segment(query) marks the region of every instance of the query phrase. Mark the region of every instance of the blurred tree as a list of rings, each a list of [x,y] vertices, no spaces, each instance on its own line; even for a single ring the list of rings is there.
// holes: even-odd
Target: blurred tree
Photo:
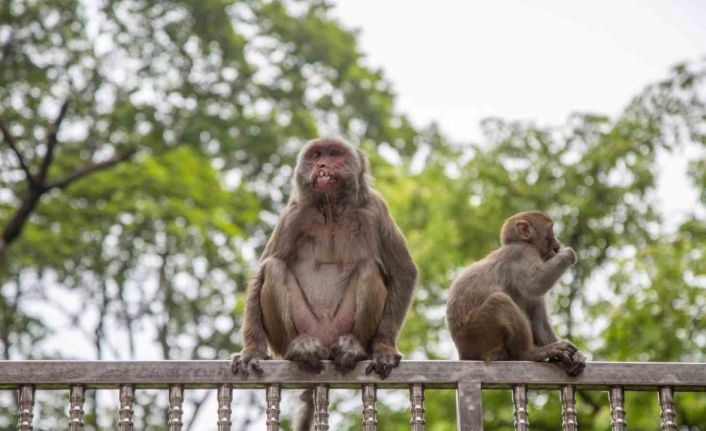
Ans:
[[[239,349],[238,298],[244,289],[246,276],[286,193],[290,163],[299,143],[322,134],[344,134],[354,141],[387,146],[406,157],[414,153],[416,132],[404,117],[394,113],[392,94],[381,73],[364,66],[353,34],[340,28],[323,2],[193,1],[9,1],[0,3],[0,228],[3,234],[0,243],[0,338],[4,358],[59,357],[68,353],[48,335],[66,336],[67,331],[84,343],[72,353],[81,357],[112,358],[214,358]],[[151,423],[160,430],[160,411]],[[197,407],[204,398],[192,400]]]
[[[444,321],[445,290],[459,269],[495,249],[501,221],[514,212],[541,207],[556,219],[560,238],[579,252],[579,265],[553,293],[559,334],[570,337],[599,360],[704,360],[704,324],[695,317],[703,303],[704,216],[697,212],[673,235],[663,229],[665,218],[653,199],[660,151],[681,151],[686,143],[704,150],[704,63],[681,64],[664,80],[642,91],[618,118],[576,113],[560,129],[490,118],[483,123],[485,141],[476,145],[452,145],[435,125],[419,131],[395,111],[392,90],[380,72],[366,67],[353,34],[331,18],[330,5],[320,0],[258,1],[10,0],[0,3],[0,225],[0,337],[3,359],[74,357],[105,359],[160,358],[221,358],[240,347],[238,331],[245,282],[288,191],[292,159],[301,142],[321,134],[341,134],[369,151],[377,188],[385,195],[421,269],[419,288],[399,344],[407,358],[453,358]],[[453,391],[430,391],[427,395],[428,430],[455,429]],[[557,394],[531,393],[533,429],[558,429],[560,420]],[[609,421],[603,394],[579,393],[581,429],[604,429]],[[484,394],[487,429],[508,428],[512,422],[508,391],[495,391]],[[140,390],[138,416],[140,429],[163,429],[164,397]],[[408,428],[407,405],[391,391],[379,399],[385,429]],[[40,398],[38,430],[61,427],[65,393]],[[655,417],[656,403],[639,394],[628,396],[629,420],[639,428]],[[697,426],[705,422],[696,397],[678,397],[681,423]],[[89,429],[110,428],[113,412],[90,395]],[[706,202],[706,156],[694,160],[690,173]],[[194,429],[205,393],[190,394],[189,407],[196,411],[186,429]],[[0,429],[13,429],[12,409],[0,409]],[[341,416],[342,429],[359,429],[358,413]],[[239,427],[246,430],[260,411],[250,408]],[[639,340],[629,337],[637,327],[649,335]],[[72,336],[71,353],[59,340]],[[252,394],[247,405],[263,402]]]

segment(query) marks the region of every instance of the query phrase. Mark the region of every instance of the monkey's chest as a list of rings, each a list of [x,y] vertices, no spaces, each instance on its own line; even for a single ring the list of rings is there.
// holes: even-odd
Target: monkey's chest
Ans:
[[[355,219],[350,219],[334,224],[314,224],[310,226],[306,234],[298,244],[297,259],[292,269],[299,283],[301,289],[312,311],[320,319],[332,319],[340,308],[346,293],[357,271],[361,265],[374,257],[369,236]]]

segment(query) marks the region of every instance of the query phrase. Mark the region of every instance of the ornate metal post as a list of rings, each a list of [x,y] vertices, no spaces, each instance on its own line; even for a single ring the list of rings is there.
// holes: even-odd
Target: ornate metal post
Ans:
[[[84,427],[83,418],[84,411],[83,410],[83,406],[85,399],[85,388],[81,385],[72,385],[70,388],[70,398],[69,421],[68,431],[83,431]]]
[[[269,384],[266,389],[266,394],[267,408],[266,413],[267,417],[266,422],[267,431],[278,431],[280,423],[279,417],[280,415],[280,408],[281,392],[280,385],[276,384]]]
[[[578,431],[577,414],[575,404],[575,387],[572,385],[561,386],[561,391],[560,395],[562,407],[562,425],[564,431]]]
[[[515,419],[514,424],[516,431],[529,431],[529,424],[527,408],[527,389],[526,385],[515,385],[513,388],[513,398]]]
[[[362,386],[363,418],[363,427],[364,431],[377,431],[376,404],[376,386],[373,384],[365,384]]]
[[[169,387],[169,399],[168,422],[168,431],[181,431],[183,423],[182,421],[183,411],[184,390],[183,385],[174,384]]]
[[[324,385],[317,385],[314,394],[314,431],[328,431],[329,429],[328,421],[329,417],[328,408],[328,386]]]
[[[17,415],[17,427],[18,431],[32,431],[33,409],[35,394],[35,388],[31,385],[22,385],[19,390],[18,395],[18,403],[19,409]]]
[[[624,398],[624,392],[622,387],[618,386],[614,386],[609,389],[609,397],[611,412],[611,431],[627,431],[627,423],[625,419]]]
[[[232,386],[229,384],[223,384],[218,387],[217,397],[218,403],[218,412],[217,431],[231,431],[231,419]]]
[[[134,386],[130,385],[121,385],[119,389],[119,431],[133,431],[134,423]]]
[[[660,387],[658,396],[661,412],[661,431],[677,431],[675,408],[673,389],[669,387]]]
[[[412,431],[424,431],[425,426],[424,411],[424,389],[422,383],[415,383],[410,386],[411,417],[410,422]]]

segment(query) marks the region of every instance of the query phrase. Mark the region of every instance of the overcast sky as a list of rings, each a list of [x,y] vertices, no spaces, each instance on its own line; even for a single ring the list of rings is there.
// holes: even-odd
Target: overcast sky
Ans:
[[[398,95],[398,106],[419,127],[437,120],[446,136],[460,143],[480,140],[479,121],[487,116],[534,121],[542,126],[561,125],[570,113],[587,111],[615,116],[646,84],[667,76],[670,67],[676,63],[706,56],[706,0],[589,1],[543,0],[522,1],[516,0],[472,1],[450,0],[337,0],[334,12],[346,28],[359,30],[359,43],[368,65],[382,69]],[[679,153],[660,155],[662,173],[658,187],[658,196],[665,210],[682,216],[693,209],[697,197],[684,173],[689,155]],[[675,227],[679,220],[671,219],[670,227]]]
[[[346,27],[360,30],[359,41],[369,65],[382,68],[398,94],[399,107],[420,125],[436,119],[452,139],[461,142],[478,138],[478,120],[491,115],[512,119],[533,119],[544,125],[560,124],[572,111],[589,111],[614,115],[648,83],[665,76],[672,64],[706,54],[706,2],[701,0],[643,1],[615,1],[595,0],[588,2],[537,0],[529,1],[509,0],[481,1],[440,0],[430,1],[406,0],[337,0],[335,14]]]

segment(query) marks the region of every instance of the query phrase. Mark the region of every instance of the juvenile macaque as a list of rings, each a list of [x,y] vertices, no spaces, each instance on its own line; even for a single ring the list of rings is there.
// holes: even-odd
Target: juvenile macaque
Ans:
[[[560,242],[555,238],[551,219],[542,212],[532,211],[517,214],[506,220],[501,231],[501,247],[480,261],[463,270],[451,287],[447,308],[448,325],[461,359],[490,361],[497,360],[522,360],[558,362],[570,376],[578,375],[585,368],[585,358],[571,342],[558,339],[551,327],[547,310],[545,295],[566,270],[576,262],[576,253],[570,248],[561,246]]]
[[[233,357],[232,368],[234,372],[262,372],[260,361],[268,358],[268,345],[274,355],[296,362],[305,369],[321,371],[322,360],[331,359],[340,372],[352,369],[357,361],[371,359],[366,373],[374,371],[384,379],[402,358],[396,348],[396,339],[410,304],[417,272],[404,238],[392,218],[382,197],[368,185],[366,155],[351,145],[336,139],[320,139],[308,142],[298,155],[292,194],[263,253],[257,274],[249,287],[243,327],[244,349]],[[306,406],[296,425],[295,430],[306,430],[310,427],[311,407],[311,391],[306,391],[303,396]]]

